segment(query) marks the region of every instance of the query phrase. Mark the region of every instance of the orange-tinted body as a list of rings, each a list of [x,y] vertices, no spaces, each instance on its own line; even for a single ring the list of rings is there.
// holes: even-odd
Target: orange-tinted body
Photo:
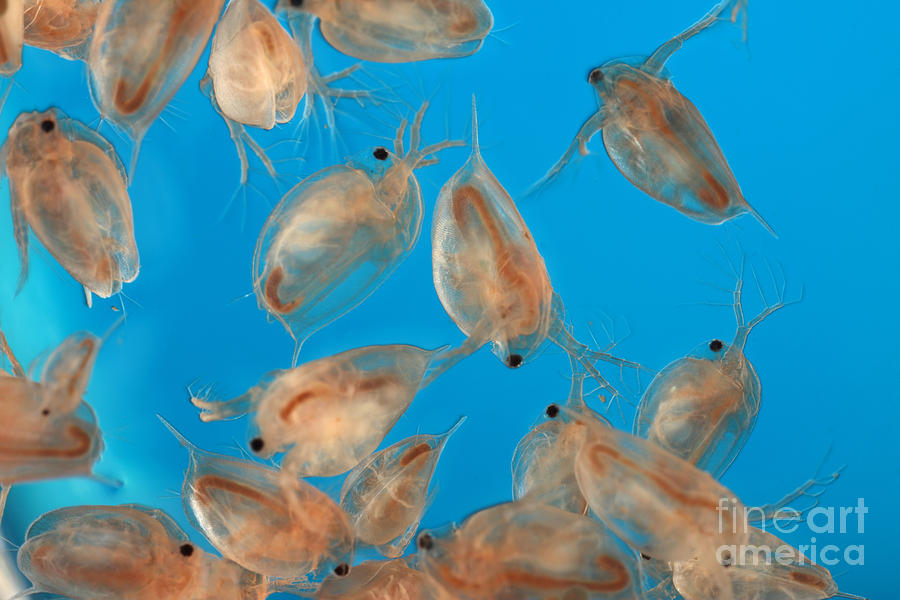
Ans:
[[[418,555],[423,570],[454,597],[469,600],[491,600],[499,598],[546,600],[574,597],[631,600],[640,593],[640,578],[636,560],[604,527],[588,517],[538,503],[520,501],[498,505],[473,514],[459,528],[444,536],[426,531],[418,536]]]
[[[183,482],[182,495],[185,510],[192,522],[223,555],[251,571],[272,577],[296,580],[343,562],[352,562],[353,533],[346,515],[329,497],[305,481],[283,476],[278,470],[253,462],[207,452],[196,447],[164,421],[169,429],[190,452],[190,463]]]
[[[101,341],[90,333],[76,333],[64,340],[45,362],[39,382],[28,379],[0,332],[0,350],[9,357],[13,367],[13,375],[0,371],[0,395],[4,427],[0,428],[0,501],[0,516],[11,485],[20,482],[74,476],[89,476],[104,447],[93,409],[82,400]]]
[[[111,144],[101,136],[80,122],[69,118],[56,108],[42,112],[22,113],[17,117],[2,148],[2,167],[9,179],[12,215],[22,268],[19,286],[24,284],[28,274],[28,231],[29,227],[51,254],[84,288],[89,305],[92,293],[104,298],[120,291],[123,283],[132,281],[138,276],[140,261],[135,240],[131,202],[126,187],[124,170]]]
[[[26,25],[24,33],[24,41],[28,45],[48,50],[68,59],[79,60],[86,58],[93,29],[102,0],[26,0],[24,5]]]
[[[346,164],[326,168],[310,176],[287,192],[269,216],[258,238],[252,266],[253,284],[259,306],[284,325],[296,342],[294,364],[302,342],[313,332],[355,308],[386,280],[413,249],[421,232],[422,208],[421,191],[414,172],[430,155],[459,142],[447,141],[420,148],[420,128],[427,106],[426,101],[417,113],[410,131],[411,148],[405,153],[402,140],[407,123],[405,119],[398,130],[393,153],[382,147],[360,154]]]
[[[18,553],[18,567],[31,580],[34,591],[63,594],[73,600],[251,600],[260,600],[266,596],[266,584],[260,577],[233,564],[208,554],[192,544],[171,517],[159,510],[136,505],[117,506],[73,506],[52,511],[40,517],[32,524]]]
[[[222,11],[225,0],[106,0],[102,5],[96,21],[88,62],[90,68],[92,98],[101,115],[125,131],[135,141],[130,171],[134,169],[141,140],[150,126],[194,68]]]
[[[319,18],[322,35],[337,51],[364,60],[391,63],[466,56],[477,52],[493,25],[491,12],[482,0],[305,0],[299,3],[288,0],[279,0],[277,9],[314,15]]]
[[[351,518],[358,541],[376,547],[381,554],[393,558],[400,556],[413,536],[426,508],[430,483],[445,443],[449,437],[463,421],[461,419],[452,429],[441,435],[419,434],[403,440],[368,457],[348,474],[341,491],[341,505]]]
[[[6,0],[0,4],[0,75],[9,76],[18,71],[22,64],[22,50],[24,34],[24,9],[23,0]]]
[[[257,456],[268,458],[279,452],[286,452],[282,465],[285,470],[303,476],[333,476],[346,472],[374,451],[390,429],[412,402],[437,353],[406,344],[362,347],[310,362],[289,370],[272,372],[246,394],[232,400],[221,402],[192,397],[192,402],[202,410],[202,420],[227,419],[241,414],[254,413],[250,445]]]

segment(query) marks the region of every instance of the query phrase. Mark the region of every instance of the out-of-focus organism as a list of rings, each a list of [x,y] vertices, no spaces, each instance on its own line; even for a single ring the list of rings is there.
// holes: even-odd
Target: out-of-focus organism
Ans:
[[[0,435],[0,518],[12,485],[21,482],[75,476],[92,476],[93,466],[103,449],[101,434],[91,407],[82,400],[101,341],[90,333],[83,332],[70,335],[48,357],[43,367],[39,383],[29,379],[7,343],[5,336],[0,331],[0,351],[11,361],[12,375],[0,370],[0,397],[3,409]]]
[[[640,575],[634,554],[626,549],[600,524],[590,518],[543,504],[519,501],[499,505],[480,511],[469,517],[459,528],[440,536],[434,532],[423,532],[417,537],[418,554],[423,570],[456,598],[470,600],[506,598],[545,600],[552,598],[593,598],[631,600],[640,595]]]
[[[413,536],[426,509],[430,482],[446,441],[463,422],[463,417],[448,431],[441,435],[419,434],[405,439],[368,457],[349,473],[342,486],[340,504],[350,517],[358,541],[376,547],[382,555],[392,558],[402,555]]]
[[[640,367],[604,352],[595,352],[576,340],[566,329],[562,302],[554,292],[543,260],[528,228],[509,195],[483,161],[478,144],[477,116],[473,97],[473,127],[472,152],[468,160],[441,189],[436,205],[432,227],[432,256],[434,285],[443,307],[467,338],[463,345],[454,351],[453,360],[459,360],[491,341],[494,354],[508,367],[517,368],[531,358],[548,339],[575,357],[596,380],[612,389],[592,363],[602,359],[620,366]]]
[[[702,344],[688,355],[671,363],[656,375],[642,397],[634,423],[633,433],[657,444],[671,453],[720,478],[737,456],[754,427],[760,407],[760,381],[752,365],[743,353],[747,340],[753,328],[774,312],[785,306],[783,284],[778,290],[778,301],[767,307],[749,322],[745,321],[742,307],[743,263],[740,273],[735,272],[736,284],[733,294],[733,306],[737,324],[737,331],[730,345],[718,339]]]
[[[734,598],[742,600],[824,600],[830,598],[866,599],[839,591],[829,571],[818,564],[814,564],[798,550],[771,534],[750,526],[748,544],[726,549],[729,558],[724,570],[729,590]],[[674,583],[679,593],[687,600],[718,600],[724,596],[717,579],[711,577],[705,566],[696,560],[674,563]]]
[[[24,40],[27,45],[51,51],[64,58],[72,60],[84,60],[87,54],[93,29],[102,0],[25,0],[24,8],[25,16]]]
[[[275,176],[274,166],[263,150],[244,129],[244,125],[270,130],[277,124],[290,121],[307,89],[307,75],[306,66],[298,46],[270,11],[258,0],[232,0],[218,24],[212,40],[207,76],[201,81],[201,88],[226,123],[240,159],[242,184],[247,182],[248,162],[245,144],[257,155],[271,175]]]
[[[74,600],[263,600],[270,592],[264,578],[233,563],[208,554],[193,544],[170,516],[160,510],[137,505],[115,506],[75,506],[58,509],[45,514],[32,523],[18,552],[18,567],[32,583],[33,588],[27,592],[45,592],[61,594]]]
[[[419,236],[422,219],[421,191],[413,170],[435,162],[431,156],[441,150],[462,143],[448,140],[420,149],[420,128],[427,106],[426,101],[416,115],[410,131],[410,150],[404,154],[402,138],[407,124],[405,119],[397,131],[393,153],[382,147],[368,151],[345,164],[327,168],[312,175],[287,192],[269,216],[259,236],[253,258],[252,277],[259,306],[284,325],[295,341],[294,365],[302,344],[309,335],[348,312],[364,300],[387,279],[412,250]]]
[[[22,62],[22,50],[24,35],[24,9],[23,0],[4,0],[0,8],[0,75],[10,76],[21,68]]]
[[[222,11],[225,0],[105,0],[98,15],[90,48],[88,63],[91,75],[91,96],[100,114],[132,137],[133,148],[129,174],[133,174],[142,140],[150,126],[184,82],[196,64]]]
[[[84,288],[87,305],[91,305],[92,293],[104,298],[121,291],[122,284],[133,281],[138,275],[140,262],[134,236],[131,202],[127,191],[123,166],[110,142],[84,124],[68,117],[56,108],[41,112],[22,113],[16,119],[0,152],[3,169],[9,179],[12,215],[21,264],[19,290],[28,277],[28,231],[29,227],[52,255]]]
[[[591,71],[588,80],[595,90],[600,108],[583,125],[565,154],[532,189],[538,189],[553,180],[577,153],[588,154],[586,144],[601,130],[607,153],[618,169],[637,187],[652,197],[703,223],[718,224],[744,213],[750,213],[774,236],[774,231],[746,201],[734,176],[708,125],[694,105],[675,88],[664,72],[665,61],[688,39],[722,20],[736,21],[748,0],[722,0],[702,19],[658,48],[650,57],[638,64],[628,59],[615,59]],[[720,16],[730,8],[730,15],[727,20]]]
[[[271,372],[245,394],[228,401],[217,401],[192,396],[192,403],[201,409],[200,418],[205,421],[228,419],[254,412],[250,447],[256,455],[268,459],[278,452],[287,451],[281,466],[284,472],[304,476],[334,476],[346,472],[374,451],[413,400],[427,371],[434,366],[440,351],[431,351],[408,345],[387,345],[362,347],[306,363],[296,368]]]
[[[664,561],[684,561],[696,558],[717,582],[724,582],[722,548],[746,543],[747,533],[743,528],[730,526],[746,515],[744,507],[731,492],[707,473],[651,442],[611,428],[592,425],[591,439],[578,452],[575,465],[576,478],[591,510],[627,544],[647,557]],[[731,594],[723,594],[720,600],[732,600]]]
[[[608,425],[607,420],[590,409],[584,401],[583,384],[587,374],[575,359],[570,357],[573,372],[569,396],[564,405],[567,411],[561,411],[558,404],[550,404],[546,409],[543,417],[517,444],[512,461],[513,498],[548,504],[578,514],[587,514],[587,503],[577,483],[574,469],[575,459],[580,448],[589,439],[590,427],[585,421],[595,422],[599,425]],[[574,413],[579,418],[571,418]]]
[[[492,14],[482,0],[444,0],[437,2],[430,0],[379,0],[362,2],[355,0],[279,0],[277,8],[310,20],[319,17],[321,34],[334,48],[343,53],[360,59],[378,62],[395,63],[467,56],[476,53],[493,26]]]
[[[409,566],[405,560],[395,559],[386,561],[366,561],[353,566],[348,573],[342,575],[337,573],[328,575],[322,582],[315,595],[316,600],[452,600],[452,597],[420,571]]]
[[[225,557],[256,573],[294,581],[327,568],[352,562],[353,530],[345,512],[324,493],[302,480],[294,478],[286,485],[278,470],[247,461],[208,452],[197,448],[163,419],[164,424],[190,452],[190,460],[183,484],[182,495],[185,510],[191,521]]]

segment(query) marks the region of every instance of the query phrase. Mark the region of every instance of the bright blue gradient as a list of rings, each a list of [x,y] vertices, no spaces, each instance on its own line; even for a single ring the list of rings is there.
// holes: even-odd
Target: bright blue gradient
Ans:
[[[748,44],[737,27],[724,24],[689,41],[666,65],[677,88],[695,103],[717,138],[748,200],[780,234],[776,240],[748,215],[719,228],[700,224],[642,194],[617,171],[596,138],[591,153],[543,195],[521,199],[525,190],[553,164],[597,105],[586,77],[590,69],[616,57],[643,55],[705,14],[711,0],[558,3],[500,0],[491,4],[497,31],[472,58],[403,65],[366,64],[359,81],[404,101],[366,110],[343,100],[338,121],[342,144],[333,154],[323,150],[321,131],[304,142],[273,147],[274,159],[302,155],[304,160],[277,163],[285,178],[279,191],[252,157],[251,190],[220,217],[238,185],[238,162],[226,127],[197,87],[206,67],[206,54],[163,116],[147,133],[130,190],[142,267],[138,280],[125,286],[127,318],[101,349],[86,398],[96,410],[108,444],[97,471],[125,483],[118,491],[82,478],[14,486],[3,523],[3,535],[18,544],[31,520],[49,509],[74,504],[138,502],[163,508],[188,528],[178,496],[188,455],[154,417],[160,413],[202,448],[234,454],[246,446],[246,422],[201,424],[185,387],[212,384],[223,397],[242,393],[268,371],[289,366],[294,343],[278,323],[269,323],[251,293],[250,266],[255,240],[268,213],[288,186],[315,171],[392,138],[398,120],[431,98],[422,138],[428,144],[449,137],[470,139],[470,97],[477,95],[483,158],[513,196],[530,228],[579,338],[590,342],[589,322],[603,346],[608,340],[599,323],[616,322],[617,353],[657,370],[715,336],[729,341],[735,329],[726,259],[747,255],[745,298],[748,317],[763,307],[749,267],[754,266],[770,301],[774,299],[768,265],[787,282],[787,299],[804,298],[771,317],[752,333],[746,351],[762,380],[762,406],[757,427],[723,482],[749,505],[773,501],[813,475],[830,446],[823,473],[848,467],[820,499],[823,506],[868,505],[864,532],[816,534],[803,527],[785,539],[795,544],[865,544],[865,565],[831,568],[842,590],[873,598],[894,598],[893,543],[900,535],[897,513],[900,323],[897,318],[900,202],[896,142],[900,135],[897,71],[900,7],[804,1],[790,5],[751,1]],[[463,414],[469,418],[448,443],[435,476],[436,495],[422,525],[444,524],[511,497],[510,461],[515,446],[548,403],[566,399],[568,363],[564,353],[551,346],[536,361],[512,372],[484,348],[423,390],[383,445],[418,432],[444,432]],[[442,152],[440,165],[418,170],[426,211],[422,237],[412,255],[380,289],[354,311],[311,337],[300,352],[302,362],[366,344],[407,343],[432,348],[464,339],[438,301],[431,281],[430,216],[440,187],[464,162],[468,148]],[[84,306],[80,287],[35,240],[30,280],[16,296],[18,264],[9,212],[0,210],[0,320],[14,350],[26,364],[81,328],[102,335],[121,314],[119,297]],[[5,131],[20,111],[55,107],[96,126],[84,66],[26,47],[23,67],[0,118]],[[317,34],[314,44],[320,69],[326,74],[354,63],[330,49]],[[293,137],[296,121],[268,133],[252,132],[264,146]],[[105,123],[101,129],[127,163],[131,145]],[[622,389],[637,387],[630,372]],[[597,392],[587,400],[602,411]],[[340,481],[323,484],[335,494]],[[622,404],[629,421],[635,407]],[[608,414],[621,427],[615,407]]]

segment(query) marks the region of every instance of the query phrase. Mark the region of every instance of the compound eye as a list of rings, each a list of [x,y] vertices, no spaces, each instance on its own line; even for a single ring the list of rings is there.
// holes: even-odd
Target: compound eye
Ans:
[[[589,73],[588,78],[588,83],[594,84],[598,83],[603,80],[604,76],[602,70],[599,68],[595,68]]]

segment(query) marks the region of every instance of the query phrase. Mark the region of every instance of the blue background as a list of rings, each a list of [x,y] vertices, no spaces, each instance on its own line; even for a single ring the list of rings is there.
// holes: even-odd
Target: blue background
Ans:
[[[619,174],[596,139],[591,154],[544,195],[518,201],[579,337],[590,342],[589,323],[605,345],[601,322],[615,322],[620,354],[657,370],[713,337],[732,339],[734,320],[727,291],[732,287],[722,248],[735,260],[743,250],[770,292],[766,261],[787,279],[789,299],[804,291],[804,300],[767,319],[751,336],[746,350],[762,381],[763,397],[757,428],[723,482],[748,504],[773,501],[813,474],[832,444],[825,472],[846,464],[848,469],[821,499],[826,506],[853,506],[861,496],[869,508],[864,534],[817,535],[817,544],[865,544],[865,566],[832,568],[841,589],[872,598],[895,596],[894,542],[898,537],[898,411],[897,219],[900,212],[896,141],[900,135],[897,74],[900,8],[804,0],[786,6],[752,1],[748,45],[736,27],[724,25],[691,40],[667,65],[678,89],[696,104],[716,136],[748,200],[779,233],[777,241],[747,215],[723,227],[704,226],[645,196]],[[125,482],[117,491],[83,478],[14,486],[3,523],[3,535],[18,544],[28,523],[48,509],[71,504],[140,502],[162,507],[188,527],[177,496],[188,455],[153,416],[161,413],[201,447],[234,454],[245,441],[246,423],[201,424],[184,386],[213,384],[222,396],[240,395],[268,370],[289,366],[293,343],[279,324],[268,322],[251,293],[250,261],[257,234],[280,195],[300,178],[391,137],[400,117],[432,97],[422,140],[468,137],[470,94],[478,95],[482,155],[516,199],[558,158],[596,104],[586,78],[590,68],[620,56],[643,55],[705,14],[709,0],[556,3],[502,0],[491,4],[497,31],[472,58],[403,65],[366,64],[358,81],[404,101],[363,111],[347,100],[340,103],[341,146],[329,153],[319,120],[301,143],[273,146],[283,178],[277,186],[256,166],[250,180],[260,192],[237,193],[238,162],[224,123],[197,89],[207,63],[206,53],[169,108],[146,136],[130,192],[142,268],[139,278],[125,287],[127,318],[101,350],[86,398],[97,412],[108,445],[97,471]],[[564,353],[553,347],[517,372],[506,369],[484,348],[421,392],[384,444],[418,432],[443,432],[463,413],[469,419],[447,445],[435,478],[437,493],[422,526],[438,526],[510,497],[510,461],[515,445],[548,403],[566,398],[568,364]],[[430,216],[439,188],[466,159],[468,148],[442,152],[441,164],[418,171],[426,211],[422,238],[407,262],[358,309],[309,338],[300,357],[305,361],[370,343],[409,343],[429,348],[463,341],[434,294],[430,260]],[[76,330],[104,333],[118,318],[119,297],[84,306],[80,286],[35,242],[32,246],[32,273],[22,293],[15,295],[18,266],[10,216],[0,212],[0,320],[14,350],[26,364]],[[73,117],[97,125],[83,66],[28,47],[15,87],[0,117],[4,131],[20,111],[57,106]],[[316,63],[325,74],[354,63],[332,50],[315,34]],[[264,146],[295,136],[296,121],[270,132],[253,132]],[[753,315],[763,304],[748,272],[745,312]],[[131,145],[105,125],[101,128],[127,163]],[[787,540],[806,545],[812,533],[802,530]]]

